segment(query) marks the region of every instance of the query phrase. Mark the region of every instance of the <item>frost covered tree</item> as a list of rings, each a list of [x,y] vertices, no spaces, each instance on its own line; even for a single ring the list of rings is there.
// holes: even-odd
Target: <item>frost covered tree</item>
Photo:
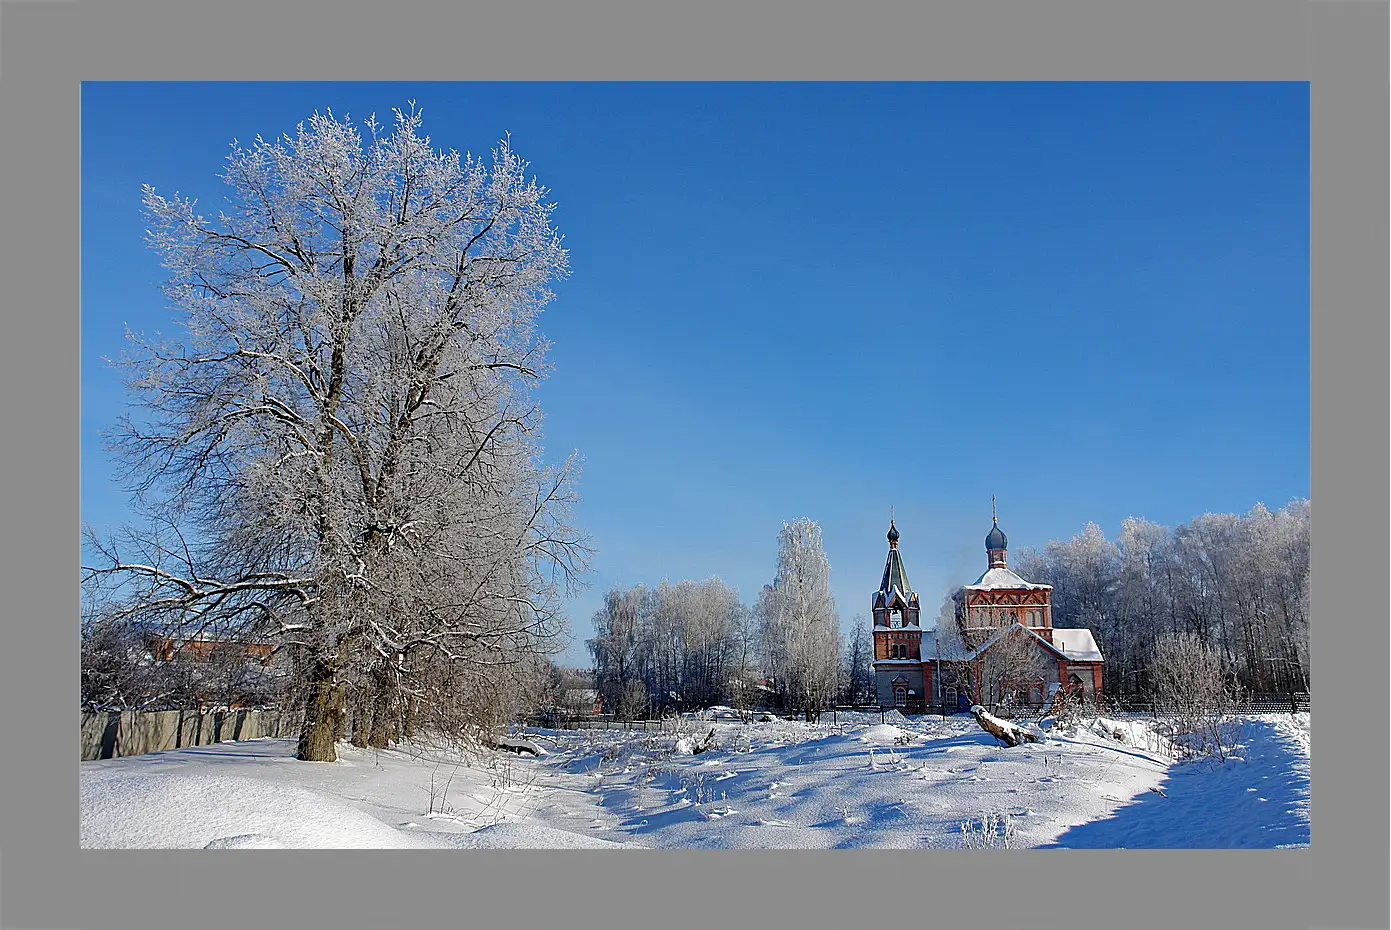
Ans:
[[[606,594],[604,606],[592,617],[596,635],[588,644],[595,662],[596,684],[608,707],[616,707],[634,692],[632,682],[641,684],[643,708],[661,710],[710,705],[732,700],[746,654],[742,643],[745,611],[736,592],[716,577],[702,581],[663,582],[654,589],[639,585],[628,590],[614,589]]]
[[[1119,563],[1113,609],[1108,612],[1113,618],[1105,652],[1115,670],[1112,675],[1112,689],[1119,693],[1136,694],[1145,691],[1144,672],[1148,650],[1157,631],[1149,628],[1151,624],[1158,624],[1160,629],[1172,628],[1172,602],[1165,584],[1165,567],[1168,529],[1153,522],[1129,516],[1123,521],[1118,541]]]
[[[867,619],[858,616],[852,626],[852,631],[843,648],[840,688],[841,698],[846,703],[855,704],[872,700],[874,692],[873,645]]]
[[[964,633],[967,609],[965,601],[965,589],[958,586],[944,597],[939,609],[935,624],[934,635],[938,655],[944,659],[963,660],[974,644],[969,644]]]
[[[144,189],[149,241],[169,270],[164,292],[182,327],[177,339],[130,334],[131,349],[121,360],[136,409],[111,436],[147,523],[107,539],[90,538],[85,583],[119,598],[110,620],[138,617],[184,635],[200,630],[255,632],[291,654],[306,715],[297,757],[330,761],[349,706],[358,707],[381,739],[414,718],[457,735],[495,722],[524,658],[548,650],[563,630],[557,594],[584,562],[584,541],[566,522],[574,466],[548,468],[540,461],[540,416],[528,386],[543,374],[545,346],[533,324],[568,264],[546,194],[505,139],[486,158],[434,150],[413,104],[388,126],[315,113],[291,135],[232,146],[224,171],[229,206],[205,217],[191,200]]]
[[[1204,514],[1172,529],[1133,517],[1123,521],[1118,541],[1111,544],[1094,524],[1069,541],[1051,541],[1040,551],[1022,550],[1014,562],[1023,577],[1053,585],[1054,624],[1060,627],[1083,626],[1092,628],[1105,655],[1105,692],[1141,698],[1152,690],[1150,659],[1159,637],[1189,633],[1216,652],[1244,689],[1254,694],[1284,694],[1309,691],[1309,547],[1310,501],[1300,498],[1275,511],[1259,504],[1244,514]]]
[[[830,704],[836,689],[839,652],[839,622],[829,584],[829,563],[824,551],[820,526],[806,517],[785,525],[780,533],[776,573],[772,584],[764,587],[757,606],[766,666],[787,708],[802,711],[809,720]]]
[[[1157,714],[1167,720],[1175,736],[1185,738],[1187,749],[1200,754],[1214,754],[1223,758],[1233,742],[1226,729],[1237,704],[1239,686],[1218,651],[1191,632],[1159,636],[1154,646],[1149,668]]]

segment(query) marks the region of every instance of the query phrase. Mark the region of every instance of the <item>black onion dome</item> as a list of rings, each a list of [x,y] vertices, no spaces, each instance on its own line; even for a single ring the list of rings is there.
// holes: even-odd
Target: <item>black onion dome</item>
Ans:
[[[897,542],[900,537],[900,534],[895,525],[893,520],[891,520],[891,525],[887,535],[888,542]]]
[[[985,548],[988,550],[1002,550],[1007,548],[1007,537],[999,528],[997,524],[992,526],[992,529],[985,539]]]

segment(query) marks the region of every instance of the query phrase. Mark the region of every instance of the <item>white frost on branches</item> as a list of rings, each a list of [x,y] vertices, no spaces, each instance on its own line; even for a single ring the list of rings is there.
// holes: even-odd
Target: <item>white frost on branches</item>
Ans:
[[[839,622],[829,583],[829,563],[824,551],[820,527],[807,517],[784,525],[780,533],[777,569],[773,583],[764,587],[757,606],[766,665],[776,688],[788,707],[812,716],[831,704],[837,688],[839,647]]]
[[[584,562],[584,541],[565,523],[574,464],[549,469],[540,462],[540,414],[528,386],[544,373],[546,344],[535,331],[535,318],[568,268],[566,252],[550,221],[553,206],[505,138],[487,158],[434,150],[413,105],[388,127],[318,113],[283,138],[233,145],[224,171],[229,206],[212,218],[199,213],[193,201],[144,188],[149,240],[170,273],[163,289],[184,330],[177,340],[130,335],[132,349],[122,360],[138,410],[111,437],[152,522],[118,540],[89,541],[100,558],[85,571],[88,585],[118,592],[119,612],[186,627],[190,622],[250,625],[292,647],[311,693],[306,738],[342,705],[334,689],[356,689],[393,714],[403,700],[438,709],[467,700],[490,705],[508,686],[495,670],[548,646],[561,631],[557,591]]]

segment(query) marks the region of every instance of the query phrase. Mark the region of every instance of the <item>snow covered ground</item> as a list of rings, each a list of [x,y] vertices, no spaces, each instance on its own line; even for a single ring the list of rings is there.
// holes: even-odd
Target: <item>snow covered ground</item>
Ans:
[[[774,720],[745,724],[722,718],[684,720],[677,732],[528,730],[524,737],[545,751],[538,757],[493,751],[463,762],[442,750],[360,750],[342,743],[337,763],[297,763],[292,739],[243,741],[81,764],[81,846],[89,848],[896,848],[1037,847],[1224,848],[1309,845],[1309,715],[1269,715],[1243,721],[1240,751],[1229,761],[1174,764],[1142,722],[1098,721],[1070,732],[1049,729],[1043,742],[1002,748],[969,717],[896,719],[883,722],[875,715],[839,715],[837,725]],[[718,749],[692,754],[713,727]]]

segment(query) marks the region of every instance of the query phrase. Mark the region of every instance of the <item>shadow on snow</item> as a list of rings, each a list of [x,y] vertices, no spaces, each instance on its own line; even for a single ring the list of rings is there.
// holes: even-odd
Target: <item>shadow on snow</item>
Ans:
[[[1244,756],[1223,763],[1197,762],[1174,766],[1161,788],[1167,796],[1149,792],[1115,811],[1110,817],[1074,826],[1043,848],[1167,848],[1212,849],[1266,848],[1308,845],[1310,836],[1309,806],[1310,788],[1308,759],[1268,721],[1249,721],[1243,733]]]

